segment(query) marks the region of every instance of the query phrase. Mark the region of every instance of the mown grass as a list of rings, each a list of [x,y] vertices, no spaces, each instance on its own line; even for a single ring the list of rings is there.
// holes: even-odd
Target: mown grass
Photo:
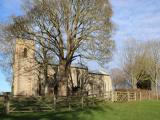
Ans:
[[[90,108],[86,108],[82,110],[73,111],[63,112],[52,112],[34,113],[13,113],[7,116],[2,115],[0,116],[0,120],[160,120],[160,101],[141,101],[143,102],[138,102],[120,103],[111,103],[101,104],[95,107]]]

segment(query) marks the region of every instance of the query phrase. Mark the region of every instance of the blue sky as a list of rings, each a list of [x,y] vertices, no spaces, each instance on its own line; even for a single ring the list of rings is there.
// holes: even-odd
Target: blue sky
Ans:
[[[23,0],[0,0],[0,22],[5,22],[9,20],[9,16],[14,15],[19,15],[22,13],[21,10],[22,12],[21,7],[20,5]]]
[[[117,29],[114,34],[113,38],[116,42],[117,47],[117,51],[121,50],[123,46],[124,41],[130,38],[140,40],[159,39],[160,41],[160,0],[110,0],[110,1],[112,5],[114,14],[112,18],[113,21],[116,25]],[[0,0],[0,22],[5,22],[9,20],[9,16],[14,15],[21,15],[22,11],[20,5],[23,0]],[[5,76],[0,71],[0,91],[7,91],[11,90],[9,84],[5,82]],[[109,65],[116,67],[118,62],[118,52],[116,52],[113,62]]]
[[[134,39],[142,41],[155,39],[160,40],[160,0],[110,0],[113,10],[114,13],[112,19],[115,24],[116,24],[117,29],[113,37],[116,42],[117,50],[114,56],[114,60],[111,62],[111,66],[114,67],[118,67],[118,63],[119,57],[118,55],[120,50],[122,50],[124,42],[129,39]]]

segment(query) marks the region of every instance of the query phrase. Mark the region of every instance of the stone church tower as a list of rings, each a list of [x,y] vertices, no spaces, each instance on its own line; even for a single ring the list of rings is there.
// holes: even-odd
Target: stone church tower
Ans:
[[[35,50],[34,52],[35,47],[34,42],[30,40],[25,40],[17,39],[16,42],[14,57],[13,72],[13,94],[16,95],[25,95],[29,96],[34,95],[32,96],[37,95],[37,82],[36,71],[35,67],[36,67],[34,56],[35,56]]]

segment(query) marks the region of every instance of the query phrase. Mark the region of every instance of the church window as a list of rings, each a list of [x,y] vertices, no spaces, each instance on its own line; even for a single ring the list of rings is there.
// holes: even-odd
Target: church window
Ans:
[[[27,58],[27,48],[24,48],[23,55],[24,58]]]

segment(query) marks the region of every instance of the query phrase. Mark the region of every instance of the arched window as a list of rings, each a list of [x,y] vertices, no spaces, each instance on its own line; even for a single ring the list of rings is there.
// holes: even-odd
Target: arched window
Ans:
[[[23,55],[24,58],[27,58],[27,48],[24,48]]]

